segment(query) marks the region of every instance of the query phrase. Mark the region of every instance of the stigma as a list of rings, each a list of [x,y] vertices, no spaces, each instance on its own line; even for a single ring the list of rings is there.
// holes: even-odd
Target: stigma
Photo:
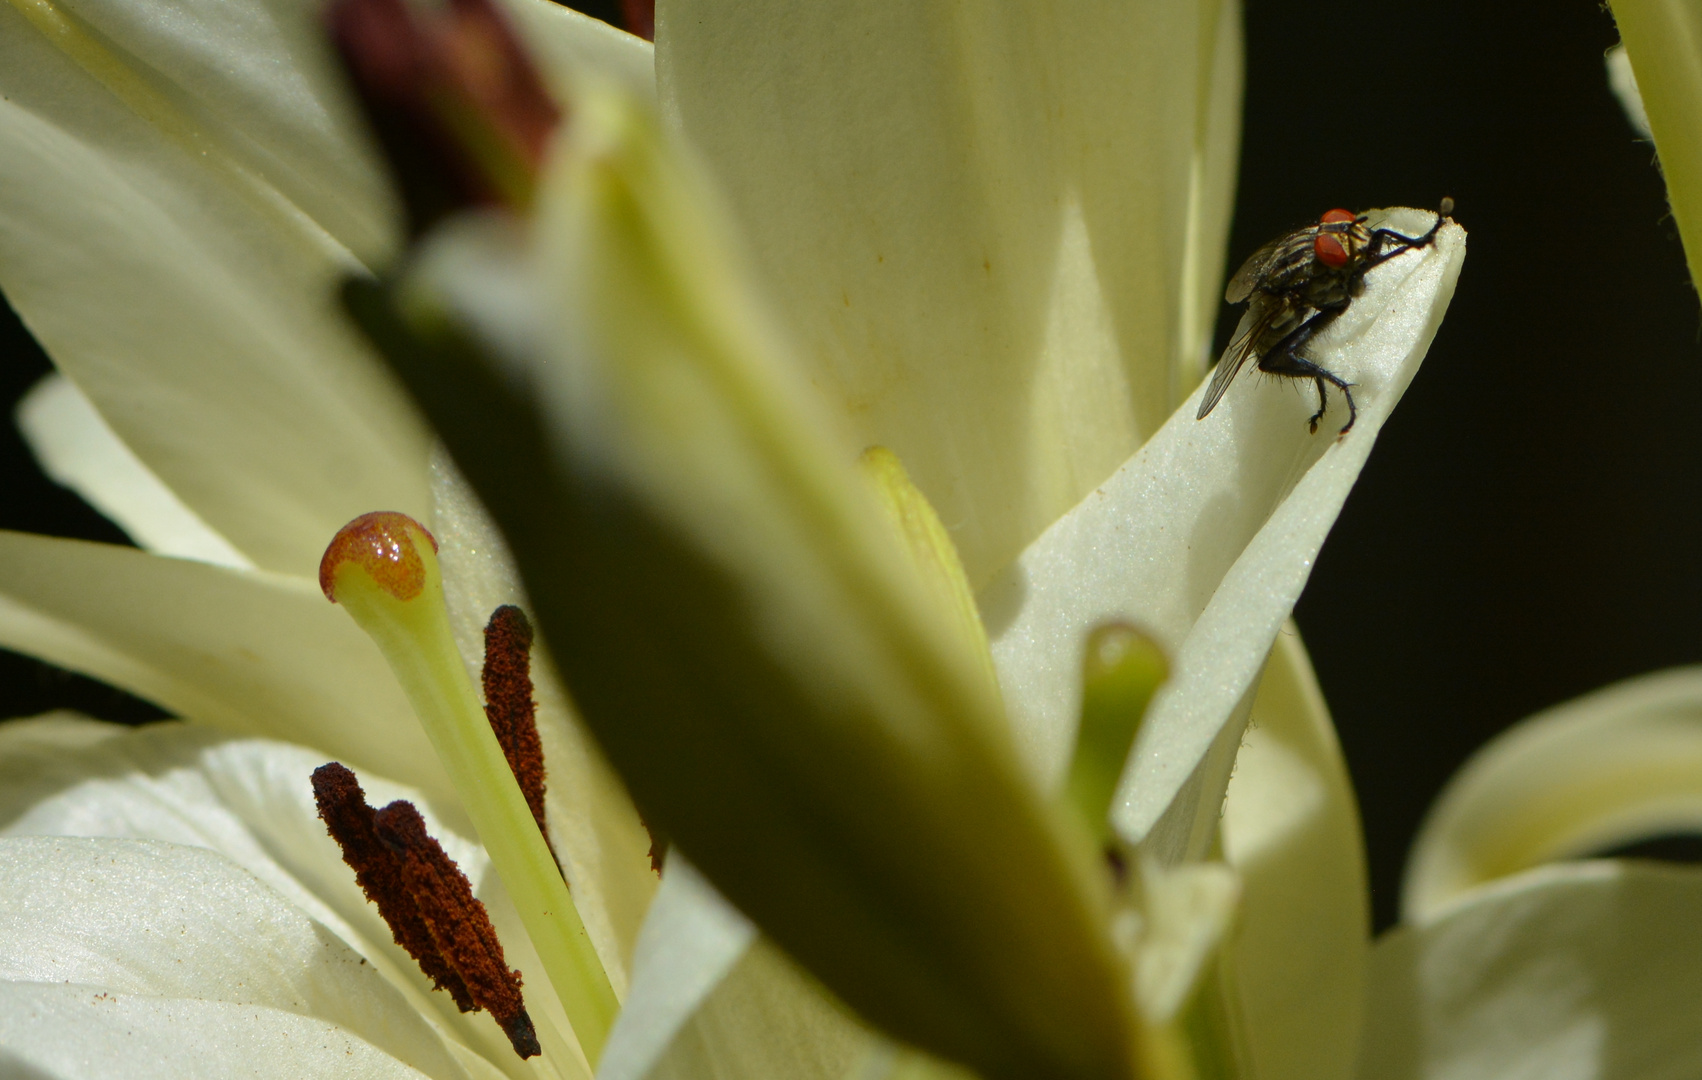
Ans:
[[[412,600],[422,592],[426,577],[425,566],[418,547],[420,538],[428,543],[433,554],[437,551],[436,539],[413,519],[402,513],[381,511],[362,515],[340,529],[323,555],[319,571],[319,584],[326,597],[334,603],[339,602],[338,589],[345,571],[362,574],[366,582],[400,601]],[[362,587],[361,581],[350,587]]]

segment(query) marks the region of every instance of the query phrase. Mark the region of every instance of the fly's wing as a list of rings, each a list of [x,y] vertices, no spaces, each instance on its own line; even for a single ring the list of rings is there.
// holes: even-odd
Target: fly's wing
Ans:
[[[1256,352],[1259,343],[1281,313],[1282,305],[1278,303],[1255,301],[1244,316],[1231,340],[1213,370],[1210,382],[1200,404],[1196,418],[1204,419],[1221,400],[1240,369]]]
[[[1247,299],[1261,282],[1269,278],[1283,276],[1286,268],[1297,265],[1300,260],[1311,257],[1316,229],[1309,227],[1285,235],[1263,246],[1252,254],[1229,281],[1225,294],[1226,303],[1239,303]]]

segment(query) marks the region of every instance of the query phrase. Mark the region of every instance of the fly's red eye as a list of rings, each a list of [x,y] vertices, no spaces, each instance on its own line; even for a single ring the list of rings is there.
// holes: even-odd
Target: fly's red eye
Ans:
[[[1350,222],[1356,220],[1356,215],[1349,211],[1337,208],[1329,211],[1322,215],[1321,222],[1325,224]]]
[[[1338,238],[1334,234],[1322,233],[1315,238],[1314,247],[1315,255],[1318,261],[1331,268],[1339,268],[1345,265],[1349,258],[1347,250]]]

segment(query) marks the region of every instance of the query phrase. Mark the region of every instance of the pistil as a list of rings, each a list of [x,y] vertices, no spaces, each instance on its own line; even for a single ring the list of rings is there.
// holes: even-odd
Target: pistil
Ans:
[[[509,892],[589,1063],[594,1067],[619,1006],[554,859],[456,649],[443,596],[435,540],[417,523],[400,513],[374,513],[355,520],[337,534],[321,563],[320,582],[327,596],[344,607],[378,645],[414,707]]]

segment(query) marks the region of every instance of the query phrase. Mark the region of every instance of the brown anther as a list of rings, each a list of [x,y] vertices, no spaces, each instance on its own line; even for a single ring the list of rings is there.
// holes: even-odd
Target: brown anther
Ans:
[[[484,629],[485,652],[482,676],[486,714],[541,833],[548,839],[545,817],[546,773],[537,726],[529,657],[534,632],[522,609],[505,604],[495,610]]]
[[[316,769],[311,777],[319,815],[343,852],[344,861],[354,870],[358,884],[389,926],[395,941],[415,959],[437,988],[449,992],[462,1013],[477,1007],[465,983],[441,954],[410,893],[401,862],[379,838],[374,825],[374,814],[352,770],[334,761]]]
[[[524,1006],[519,972],[507,968],[502,947],[483,904],[473,896],[469,880],[429,834],[417,808],[400,799],[377,811],[372,820],[378,836],[399,862],[412,898],[441,955],[460,975],[477,1006],[488,1009],[509,1038],[516,1053],[524,1059],[542,1053],[533,1026]]]

